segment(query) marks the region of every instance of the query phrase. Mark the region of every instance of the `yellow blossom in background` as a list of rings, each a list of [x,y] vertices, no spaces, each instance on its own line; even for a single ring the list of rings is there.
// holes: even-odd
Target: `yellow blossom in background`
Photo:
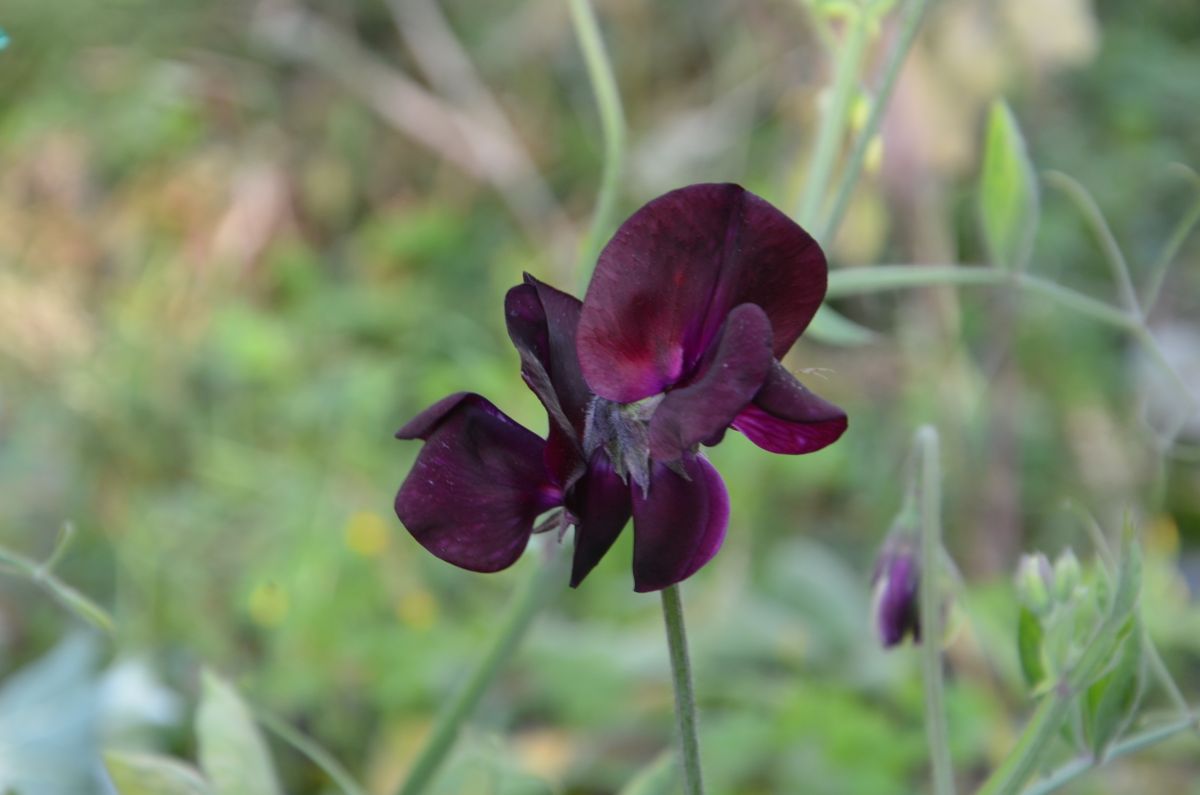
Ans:
[[[354,513],[348,520],[344,530],[345,542],[348,548],[362,556],[370,558],[377,557],[385,551],[389,544],[389,533],[387,525],[377,513],[362,511]]]
[[[248,608],[252,619],[256,624],[268,628],[276,627],[282,624],[288,614],[290,606],[290,600],[287,592],[280,584],[273,582],[265,582],[257,585],[250,594]]]

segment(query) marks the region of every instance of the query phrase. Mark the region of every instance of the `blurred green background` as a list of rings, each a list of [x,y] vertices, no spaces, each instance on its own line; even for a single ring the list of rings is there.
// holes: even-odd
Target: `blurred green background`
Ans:
[[[0,575],[0,782],[28,795],[100,792],[94,742],[196,758],[190,723],[202,662],[227,674],[247,699],[284,717],[338,756],[371,793],[392,793],[436,712],[484,644],[505,600],[537,556],[498,576],[463,573],[424,554],[392,516],[391,499],[418,448],[390,437],[415,412],[453,390],[480,391],[531,428],[544,431],[544,413],[523,385],[503,326],[502,295],[526,271],[579,293],[587,277],[574,263],[596,193],[603,152],[592,95],[565,4],[557,0],[310,2],[5,0],[0,21],[12,40],[0,54],[0,546],[43,559],[65,520],[79,531],[57,574],[114,613],[115,635],[98,635],[25,578]],[[932,420],[943,434],[947,541],[968,582],[949,652],[952,749],[964,782],[976,781],[1009,746],[1028,701],[1016,675],[1010,571],[1023,548],[1090,550],[1070,499],[1114,530],[1128,514],[1143,529],[1149,565],[1145,615],[1188,693],[1200,693],[1200,622],[1186,581],[1200,536],[1200,427],[1164,454],[1157,436],[1179,409],[1131,340],[1035,298],[978,288],[917,290],[838,302],[839,310],[878,333],[857,347],[802,340],[787,363],[850,413],[850,430],[837,446],[805,458],[770,457],[735,435],[710,453],[733,495],[732,525],[722,555],[685,585],[711,792],[899,795],[923,790],[926,767],[916,652],[879,652],[869,617],[871,561],[901,501],[912,429]],[[837,240],[825,242],[833,265],[981,262],[975,190],[985,105],[1008,96],[1038,167],[1069,172],[1092,190],[1139,278],[1197,194],[1194,180],[1171,163],[1200,165],[1200,6],[1190,0],[1045,0],[1041,3],[946,0],[933,11],[896,93],[882,141]],[[736,180],[784,208],[795,208],[839,30],[802,2],[598,1],[630,127],[621,216],[663,191],[694,181]],[[439,784],[442,793],[613,793],[672,743],[671,695],[657,599],[631,593],[629,532],[579,591],[562,592],[484,702]],[[1045,192],[1032,269],[1106,300],[1115,296],[1097,244],[1069,201]],[[1183,376],[1200,380],[1200,245],[1185,245],[1151,321]],[[1200,793],[1197,742],[1187,738],[1075,785],[1070,793]],[[288,793],[336,792],[318,769],[284,744],[271,745]]]

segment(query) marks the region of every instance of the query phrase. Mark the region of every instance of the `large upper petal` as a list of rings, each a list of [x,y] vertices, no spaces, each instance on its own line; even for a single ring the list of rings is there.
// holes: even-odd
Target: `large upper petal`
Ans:
[[[561,502],[561,493],[548,481],[543,458],[544,441],[505,415],[484,397],[469,393],[456,393],[431,406],[397,432],[397,439],[422,439],[426,442],[394,500],[397,517],[421,545],[441,559],[465,569],[482,572],[500,571],[515,562],[527,545],[536,516]]]
[[[686,386],[669,391],[652,416],[649,429],[650,455],[657,460],[674,461],[695,446],[720,434],[750,402],[760,390],[774,361],[771,348],[772,330],[764,311],[756,304],[742,304],[731,312],[718,336],[713,342],[696,378]]]
[[[582,373],[594,393],[624,404],[662,392],[692,371],[733,306],[754,302],[765,310],[773,330],[773,353],[781,357],[808,325],[826,291],[827,268],[824,254],[809,234],[766,201],[733,184],[699,184],[672,191],[646,204],[624,223],[602,252],[582,306],[577,343]]]
[[[577,482],[567,500],[566,506],[575,519],[575,546],[570,584],[573,588],[578,586],[608,551],[616,540],[631,516],[631,501],[630,486],[616,473],[604,451],[596,450],[586,472]]]
[[[636,592],[645,592],[659,590],[686,579],[707,563],[718,551],[725,536],[729,515],[729,498],[721,477],[711,465],[699,455],[689,454],[679,461],[686,478],[659,462],[653,462],[648,492],[643,495],[641,489],[633,488],[634,548],[633,570]]]
[[[738,414],[731,425],[760,447],[770,452],[784,454],[802,454],[816,451],[836,441],[847,428],[848,420],[843,410],[817,395],[802,384],[778,361],[773,361],[765,382],[751,403]]]

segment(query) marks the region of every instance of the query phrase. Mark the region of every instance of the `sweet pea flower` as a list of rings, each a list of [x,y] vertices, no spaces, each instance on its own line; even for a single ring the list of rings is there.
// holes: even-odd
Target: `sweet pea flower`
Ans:
[[[540,514],[559,506],[563,525],[575,526],[576,539],[571,584],[576,587],[610,548],[631,516],[634,524],[634,579],[637,592],[660,590],[691,576],[713,557],[723,541],[729,518],[729,499],[720,476],[699,451],[699,445],[715,445],[731,427],[767,451],[790,454],[811,453],[837,440],[847,426],[845,413],[805,388],[779,361],[810,322],[826,291],[826,262],[820,248],[806,232],[765,201],[735,185],[695,185],[666,194],[644,206],[624,223],[603,251],[583,303],[530,277],[506,295],[508,333],[521,355],[523,378],[546,408],[550,426],[546,441],[520,426],[479,395],[463,394],[446,397],[404,427],[396,436],[426,443],[395,501],[398,517],[421,544],[446,561],[476,571],[499,571],[519,558]]]
[[[872,579],[875,590],[874,610],[880,642],[886,648],[891,648],[902,643],[910,635],[915,644],[921,641],[921,628],[919,604],[920,570],[915,539],[903,534],[892,537],[885,543],[878,559]]]

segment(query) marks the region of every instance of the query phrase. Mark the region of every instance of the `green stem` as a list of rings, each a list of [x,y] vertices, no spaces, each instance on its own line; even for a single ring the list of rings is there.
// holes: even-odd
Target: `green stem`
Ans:
[[[1156,304],[1170,267],[1178,253],[1200,219],[1200,198],[1198,198],[1177,225],[1164,247],[1159,257],[1151,268],[1151,277],[1142,300],[1142,305],[1145,313],[1149,314]]]
[[[612,230],[623,163],[626,125],[617,83],[590,0],[567,0],[572,21],[583,55],[599,113],[604,147],[604,163],[593,219],[582,249],[580,273],[585,285],[604,241]]]
[[[1127,262],[1101,210],[1090,192],[1079,182],[1065,173],[1054,171],[1049,171],[1044,173],[1044,179],[1048,184],[1061,190],[1074,202],[1097,238],[1105,258],[1109,265],[1128,311],[1141,319],[1142,311]]]
[[[921,648],[925,696],[925,712],[934,790],[935,795],[954,795],[955,790],[952,764],[949,751],[941,654],[941,642],[943,635],[939,573],[940,569],[941,534],[940,506],[941,500],[941,475],[937,430],[927,425],[917,429],[916,440],[920,462],[920,546],[921,570],[919,602],[923,641]]]
[[[443,708],[423,748],[414,762],[406,780],[399,791],[399,795],[417,795],[425,790],[454,744],[462,724],[475,708],[490,684],[510,658],[537,615],[547,602],[550,594],[558,590],[564,580],[566,555],[562,554],[557,544],[552,547],[550,558],[542,562],[517,592],[485,655],[463,685]]]
[[[255,714],[258,721],[265,727],[290,745],[318,766],[341,791],[345,795],[366,795],[366,791],[357,783],[336,758],[316,742],[299,731],[277,716],[263,709],[256,709]]]
[[[895,44],[884,67],[881,81],[866,122],[856,139],[840,179],[832,208],[823,225],[819,227],[815,237],[827,243],[834,238],[847,211],[854,188],[858,181],[867,150],[881,123],[903,64],[920,28],[926,12],[931,4],[931,0],[910,0]]]
[[[1104,762],[1137,752],[1191,729],[1194,723],[1189,719],[1181,719],[1171,723],[1135,734],[1111,747],[1104,756]],[[1047,795],[1096,767],[1100,761],[1091,756],[1078,758],[1065,764],[1024,790],[1021,795]]]
[[[831,101],[821,120],[814,142],[810,163],[810,170],[797,214],[798,223],[811,228],[815,223],[844,134],[849,107],[857,85],[860,68],[869,38],[872,18],[864,9],[855,9],[836,63]]]
[[[660,591],[670,658],[682,755],[682,764],[685,795],[703,795],[704,790],[701,771],[695,702],[681,599],[678,585],[673,585]]]
[[[1136,333],[1142,326],[1135,317],[1106,303],[1046,279],[1025,273],[1017,274],[986,266],[930,265],[883,265],[839,270],[829,273],[827,299],[897,289],[939,285],[1011,285],[1053,300],[1060,304],[1103,323]]]

